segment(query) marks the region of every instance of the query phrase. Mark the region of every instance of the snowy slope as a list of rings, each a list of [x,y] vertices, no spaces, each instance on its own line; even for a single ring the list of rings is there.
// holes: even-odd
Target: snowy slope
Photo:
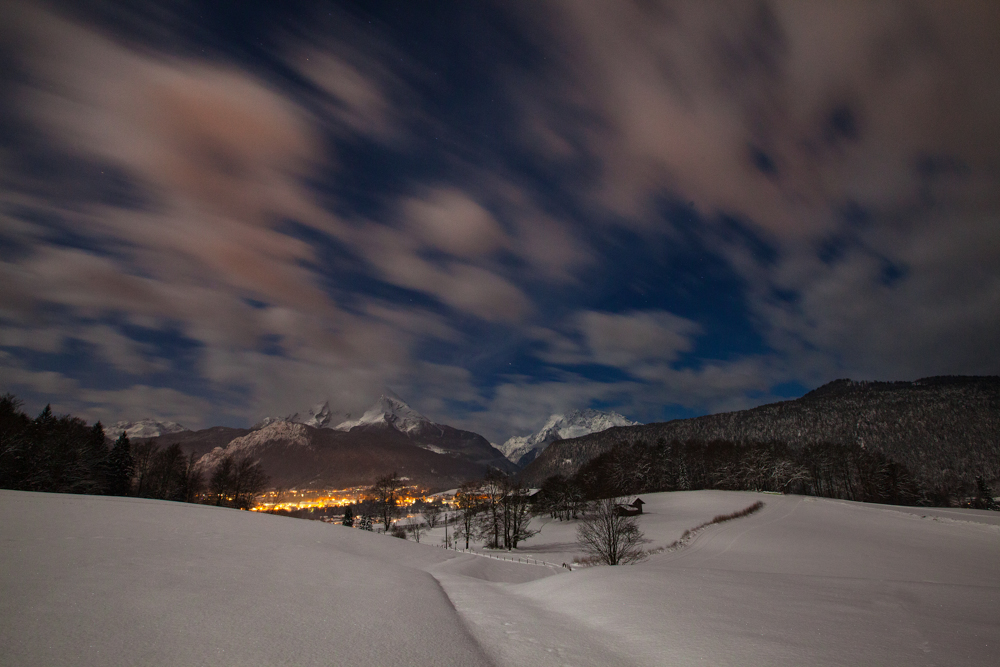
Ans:
[[[653,547],[667,545],[691,527],[762,500],[766,507],[752,516],[709,527],[680,551],[658,553],[634,566],[565,569],[498,561],[436,548],[444,528],[425,533],[420,544],[336,526],[224,509],[148,500],[0,491],[0,619],[0,664],[9,665],[363,665],[647,666],[954,665],[998,664],[1000,629],[995,613],[1000,587],[1000,513],[972,510],[901,508],[793,496],[715,491],[649,494],[639,524]],[[573,557],[576,523],[534,519],[543,531],[506,558],[539,558],[558,563]]]
[[[643,495],[645,513],[638,520],[652,548],[669,544],[689,528],[762,499],[766,508],[754,515],[707,528],[682,550],[652,555],[646,562],[631,566],[586,568],[521,584],[492,583],[443,571],[434,573],[487,652],[501,665],[711,665],[715,666],[886,665],[924,666],[997,664],[1000,653],[1000,623],[993,612],[1000,592],[1000,513],[971,510],[891,507],[824,499],[737,492],[697,491]],[[543,531],[516,553],[561,564],[573,557],[576,522],[534,521]]]
[[[456,556],[453,552],[424,548],[389,537],[321,523],[212,507],[151,500],[0,491],[0,619],[0,664],[9,667],[109,667],[139,665],[163,667],[268,665],[274,667],[347,665],[483,666],[490,665],[435,580],[423,568]]]
[[[553,414],[542,428],[536,433],[526,436],[513,436],[497,448],[511,461],[521,466],[527,465],[550,444],[557,440],[579,437],[618,426],[630,426],[640,424],[628,419],[619,413],[589,409],[583,411],[575,410],[565,415]]]
[[[954,665],[995,664],[1000,656],[1000,623],[989,611],[1000,592],[1000,513],[954,512],[949,519],[924,515],[922,511],[809,498],[759,495],[767,505],[759,514],[706,529],[690,546],[675,553],[660,554],[633,568],[596,568],[519,587],[518,593],[545,609],[564,614],[586,627],[608,631],[637,664],[712,665]],[[720,492],[663,494],[645,507],[655,513],[673,513]]]
[[[162,435],[182,432],[188,430],[177,422],[167,421],[160,421],[149,418],[145,418],[138,421],[120,421],[115,424],[113,429],[108,433],[109,437],[115,438],[124,431],[131,438],[150,438]]]

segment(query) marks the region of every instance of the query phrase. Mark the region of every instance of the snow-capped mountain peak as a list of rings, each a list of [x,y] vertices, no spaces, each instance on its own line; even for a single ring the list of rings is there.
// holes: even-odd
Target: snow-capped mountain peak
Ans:
[[[497,448],[511,461],[521,466],[527,465],[551,443],[557,440],[574,438],[618,426],[629,426],[639,424],[615,412],[587,409],[575,410],[566,414],[553,414],[539,431],[527,436],[513,436]]]
[[[307,425],[316,428],[333,428],[331,423],[334,419],[328,400],[324,402],[316,404],[310,409],[298,412],[282,417],[266,417],[252,426],[252,430],[259,430],[275,423],[284,422]]]
[[[112,437],[117,437],[123,430],[129,438],[147,438],[156,437],[165,434],[181,432],[188,430],[183,426],[175,422],[169,421],[161,421],[150,418],[146,418],[136,421],[120,421],[115,424],[113,430],[108,434]]]
[[[332,418],[332,413],[328,401],[313,406],[310,410],[296,413],[286,418],[285,421],[302,424],[316,428],[323,428],[328,426]]]
[[[345,421],[332,428],[342,431],[349,431],[353,428],[360,426],[373,425],[387,425],[405,433],[409,433],[432,423],[428,419],[413,409],[400,399],[394,396],[382,395],[359,419]]]

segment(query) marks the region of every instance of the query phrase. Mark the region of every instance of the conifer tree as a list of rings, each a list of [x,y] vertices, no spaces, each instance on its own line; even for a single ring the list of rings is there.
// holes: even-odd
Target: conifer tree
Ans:
[[[102,423],[98,421],[90,430],[86,444],[84,454],[86,464],[89,474],[90,487],[87,492],[99,494],[108,493],[109,489],[109,459],[110,453],[108,448],[105,434]]]
[[[109,495],[124,496],[129,494],[134,468],[134,462],[131,451],[128,435],[123,431],[114,444],[109,455],[108,476],[109,481],[108,486]]]
[[[353,527],[354,525],[354,517],[353,506],[349,504],[346,506],[342,523],[344,526]]]
[[[974,508],[979,509],[995,510],[1000,509],[993,497],[993,492],[983,476],[979,475],[976,479],[977,495],[970,505]]]

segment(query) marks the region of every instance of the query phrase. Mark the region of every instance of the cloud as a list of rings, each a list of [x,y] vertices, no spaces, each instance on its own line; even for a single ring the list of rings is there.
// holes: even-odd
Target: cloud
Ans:
[[[495,251],[508,245],[508,240],[504,231],[488,211],[464,193],[453,188],[438,188],[422,198],[411,198],[404,203],[404,215],[409,221],[417,237],[426,245],[459,257],[474,257]]]
[[[587,407],[612,408],[630,418],[645,422],[657,421],[690,413],[711,413],[744,409],[785,398],[771,393],[769,388],[788,379],[789,371],[784,364],[773,358],[752,357],[731,361],[708,361],[697,368],[676,369],[665,363],[639,365],[634,380],[599,381],[571,372],[562,372],[556,380],[538,381],[530,377],[509,377],[496,386],[490,398],[482,401],[480,410],[458,419],[454,423],[480,433],[498,443],[513,435],[524,435],[538,430],[550,415]]]
[[[796,2],[728,3],[592,3],[554,2],[545,25],[557,44],[548,50],[557,64],[543,88],[548,105],[532,100],[526,107],[526,123],[538,125],[540,115],[601,161],[597,190],[604,205],[646,221],[650,199],[664,191],[675,192],[705,211],[739,212],[768,230],[793,236],[825,228],[831,222],[827,206],[847,196],[886,203],[913,185],[911,176],[902,179],[917,152],[967,152],[982,137],[977,152],[996,145],[997,131],[987,120],[993,100],[980,100],[978,92],[1000,57],[987,27],[997,25],[996,9],[974,2],[953,3],[946,9],[934,3],[850,3],[803,4]]]
[[[139,384],[116,390],[102,390],[84,387],[75,379],[55,371],[35,371],[0,361],[0,367],[9,386],[43,396],[58,396],[51,404],[55,414],[70,414],[91,422],[102,421],[108,432],[111,425],[120,420],[132,420],[148,416],[177,421],[190,429],[205,426],[203,400],[173,389]],[[155,407],[155,413],[149,413],[150,407]],[[220,411],[219,416],[224,415],[227,411]]]
[[[430,294],[457,310],[475,315],[487,321],[500,322],[515,322],[523,318],[531,309],[530,300],[517,286],[496,272],[460,261],[433,261],[422,256],[423,245],[410,234],[381,225],[370,223],[357,231],[354,236],[356,245],[371,264],[375,266],[385,280],[396,285]],[[473,234],[455,242],[466,248]]]
[[[341,122],[349,131],[382,139],[398,138],[396,110],[389,98],[388,89],[398,90],[402,85],[391,73],[372,59],[365,59],[364,65],[374,72],[365,72],[342,55],[335,52],[338,45],[328,44],[306,48],[293,47],[294,55],[289,58],[289,64],[297,69],[327,96],[324,107],[329,116]]]
[[[579,283],[579,273],[596,261],[593,252],[585,243],[575,236],[571,226],[539,211],[525,210],[517,216],[518,235],[515,243],[519,253],[534,270],[545,280],[561,283]]]
[[[238,412],[248,417],[294,411],[326,395],[345,410],[355,409],[411,368],[410,347],[422,337],[454,337],[446,323],[410,308],[358,298],[356,310],[345,311],[332,299],[314,246],[282,231],[287,220],[350,244],[350,228],[324,209],[302,181],[318,168],[335,164],[336,157],[322,150],[321,120],[281,87],[244,69],[216,61],[136,51],[86,25],[22,3],[11,9],[3,40],[19,45],[17,62],[22,71],[13,100],[16,112],[42,136],[44,148],[88,166],[99,182],[104,170],[118,170],[144,197],[121,203],[57,198],[58,181],[42,192],[28,190],[20,173],[6,169],[3,197],[7,210],[31,211],[34,219],[59,220],[80,243],[53,245],[48,227],[8,217],[3,232],[16,237],[26,250],[0,259],[5,288],[0,296],[3,341],[11,350],[58,352],[70,338],[87,342],[101,359],[133,375],[168,370],[150,349],[100,321],[115,319],[156,330],[174,329],[196,345],[198,374],[184,383],[205,384],[216,399],[182,401],[173,394],[140,393],[150,411],[160,396],[168,400],[162,411],[186,409],[183,422],[198,423],[197,414]],[[442,269],[431,265],[416,284],[450,303],[494,319],[516,318],[528,308],[527,298],[509,282],[488,270],[460,263]],[[337,119],[352,129],[384,136],[392,122],[380,85],[354,65],[309,46],[308,58],[323,58],[322,71],[344,75],[316,82],[338,106]],[[69,378],[24,374],[18,376],[34,390],[106,399],[112,411],[141,404]]]
[[[985,2],[804,3],[792,1],[751,3],[703,2],[581,3],[556,1],[524,11],[552,64],[514,82],[513,93],[522,105],[525,142],[543,159],[562,166],[590,162],[596,166],[566,184],[573,196],[644,234],[673,233],[656,204],[664,198],[691,203],[701,224],[692,232],[742,277],[753,322],[777,353],[801,363],[801,379],[843,375],[900,378],[947,372],[995,373],[996,287],[1000,225],[1000,129],[990,119],[1000,114],[1000,86],[993,74],[1000,65],[1000,50],[994,37],[1000,26],[1000,11]],[[726,239],[725,220],[738,220],[749,234]],[[765,263],[754,255],[754,242],[774,247],[773,259]],[[841,255],[832,258],[823,247],[840,247]]]
[[[592,402],[599,401],[622,403],[643,386],[639,383],[631,382],[609,383],[592,381],[575,374],[566,374],[558,381],[535,382],[528,378],[511,378],[495,387],[492,397],[483,404],[483,410],[455,420],[454,424],[482,434],[493,442],[499,444],[511,436],[528,434],[539,429],[551,414],[560,413],[589,406]]]
[[[3,114],[14,126],[0,153],[0,359],[34,396],[88,397],[80,409],[140,410],[118,387],[90,386],[89,379],[38,370],[26,360],[55,357],[77,344],[98,362],[135,376],[124,382],[139,388],[170,375],[178,395],[137,389],[143,401],[162,400],[184,424],[212,412],[233,420],[289,413],[329,396],[338,412],[356,411],[389,385],[435,418],[480,427],[497,437],[532,430],[551,413],[588,405],[615,406],[633,418],[654,418],[667,404],[697,410],[731,409],[767,400],[778,382],[813,384],[841,376],[895,379],[938,373],[994,373],[1000,325],[1000,125],[998,9],[988,2],[625,2],[554,1],[513,7],[511,25],[543,59],[502,57],[487,68],[444,67],[440,50],[344,15],[266,27],[269,42],[236,45],[220,35],[213,54],[177,46],[177,25],[206,36],[179,8],[176,23],[145,26],[164,38],[140,46],[119,23],[86,22],[26,3],[5,5],[0,33],[5,59]],[[610,301],[640,269],[627,264],[628,244],[665,248],[661,263],[684,281],[650,285],[642,300]],[[679,310],[690,284],[713,283],[693,266],[714,266],[734,292]],[[133,337],[136,326],[191,349],[183,374],[171,353]],[[740,327],[764,341],[752,354],[724,348]],[[699,352],[702,340],[724,345],[716,360]],[[502,375],[528,357],[516,376]],[[666,201],[691,213],[676,216]]]
[[[631,312],[616,314],[589,312],[581,316],[581,328],[596,363],[619,367],[631,367],[654,360],[673,361],[679,352],[688,351],[692,348],[690,336],[700,331],[700,326],[693,321],[665,312]]]
[[[696,322],[665,311],[633,311],[614,313],[582,311],[571,318],[575,325],[569,336],[539,327],[533,330],[533,337],[546,345],[538,356],[551,363],[564,365],[597,364],[631,370],[650,364],[666,364],[675,360],[679,353],[689,351],[693,348],[692,337],[703,330]]]

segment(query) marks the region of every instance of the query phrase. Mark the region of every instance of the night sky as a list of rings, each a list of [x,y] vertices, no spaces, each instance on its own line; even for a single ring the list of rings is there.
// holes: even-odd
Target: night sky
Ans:
[[[0,8],[0,392],[15,392],[32,414],[44,407],[104,422],[153,416],[193,427],[243,425],[329,400],[336,411],[357,413],[388,388],[435,421],[478,431],[495,442],[537,429],[550,413],[588,407],[612,409],[644,422],[736,409],[793,397],[835,378],[909,380],[935,374],[1000,374],[1000,2],[605,1],[312,3],[282,2],[4,2]]]

